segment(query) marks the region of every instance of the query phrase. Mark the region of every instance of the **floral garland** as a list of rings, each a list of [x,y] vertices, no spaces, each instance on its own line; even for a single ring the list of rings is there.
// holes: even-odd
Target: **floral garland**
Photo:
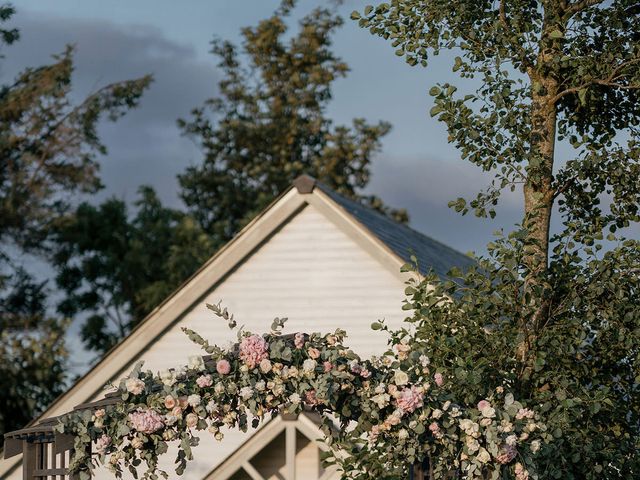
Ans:
[[[209,353],[210,357],[192,357],[186,367],[155,373],[141,370],[141,364],[117,386],[123,402],[97,410],[73,412],[62,417],[56,430],[75,435],[75,452],[68,468],[82,480],[90,478],[92,469],[105,463],[119,479],[126,468],[137,477],[137,468],[145,462],[144,478],[169,477],[158,466],[158,457],[167,451],[169,442],[179,442],[176,473],[183,473],[201,431],[222,441],[224,427],[246,430],[258,426],[262,419],[284,412],[297,414],[306,409],[331,414],[344,427],[338,429],[326,415],[322,428],[328,443],[336,453],[325,461],[340,465],[344,478],[370,478],[381,473],[397,472],[399,476],[408,465],[430,458],[431,473],[435,479],[455,471],[459,478],[502,478],[504,472],[518,480],[535,479],[533,456],[550,437],[534,411],[523,406],[500,387],[493,396],[469,408],[456,404],[447,392],[446,372],[431,371],[428,356],[423,352],[414,352],[407,341],[398,342],[386,356],[365,361],[343,345],[345,333],[281,335],[284,320],[276,319],[269,334],[261,335],[240,331],[237,342],[226,350],[211,345],[194,332],[185,329],[187,335]],[[217,305],[209,307],[234,326],[233,318]]]

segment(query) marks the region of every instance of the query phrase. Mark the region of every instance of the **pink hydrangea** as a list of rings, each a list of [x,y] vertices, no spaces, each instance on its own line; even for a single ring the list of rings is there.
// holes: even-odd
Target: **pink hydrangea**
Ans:
[[[496,458],[497,462],[501,464],[507,464],[511,462],[516,456],[517,452],[515,446],[505,444],[501,448]]]
[[[302,349],[304,345],[305,341],[304,334],[300,332],[299,332],[295,334],[294,339],[294,344],[297,349]]]
[[[111,437],[105,434],[104,433],[101,437],[96,440],[96,444],[95,449],[96,453],[101,454],[105,453],[107,448],[111,443]]]
[[[225,359],[222,359],[217,361],[216,366],[216,371],[221,375],[225,375],[229,373],[231,369],[231,367],[229,361]]]
[[[406,413],[410,413],[414,411],[423,405],[423,393],[416,386],[410,386],[412,387],[401,389],[396,400],[396,403],[399,409]]]
[[[244,361],[247,366],[251,369],[255,368],[262,360],[268,358],[268,345],[266,341],[263,337],[254,334],[243,338],[239,347],[240,351],[239,355],[240,359]]]
[[[441,373],[435,373],[434,378],[435,382],[438,387],[441,387],[444,383],[444,379]]]
[[[207,374],[208,375],[203,375],[199,376],[196,380],[196,383],[200,388],[204,388],[212,386],[213,382],[211,375]]]
[[[129,414],[129,419],[134,429],[142,433],[150,434],[160,429],[164,426],[163,416],[154,410],[148,409],[140,409]]]

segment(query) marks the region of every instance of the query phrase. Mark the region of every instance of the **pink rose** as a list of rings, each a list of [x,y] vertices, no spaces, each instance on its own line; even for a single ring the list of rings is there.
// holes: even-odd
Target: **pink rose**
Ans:
[[[230,363],[226,359],[222,359],[216,362],[216,369],[219,374],[222,375],[228,375],[231,369]]]
[[[437,373],[434,375],[434,379],[437,386],[440,387],[444,384],[444,379],[441,373]]]
[[[254,334],[243,338],[240,343],[239,350],[239,356],[250,369],[252,369],[259,365],[262,360],[268,358],[268,346],[266,341],[263,337]]]
[[[439,426],[436,422],[432,422],[428,427],[430,431],[434,434],[438,433],[440,431],[440,427]]]
[[[182,409],[180,406],[177,406],[172,409],[171,415],[175,417],[180,418],[182,415],[183,410]]]
[[[319,402],[317,398],[316,391],[312,389],[306,392],[305,397],[306,403],[309,405],[317,405]]]
[[[148,409],[140,409],[129,414],[129,419],[134,429],[142,433],[150,434],[164,427],[163,416],[154,410]]]
[[[174,408],[177,404],[177,402],[175,398],[170,395],[167,395],[164,400],[164,404],[166,408],[170,410]]]
[[[478,410],[482,411],[483,410],[486,408],[492,407],[489,401],[485,400],[481,400],[477,405]]]
[[[411,386],[411,387],[402,389],[397,397],[396,402],[399,409],[406,413],[411,413],[423,405],[423,394],[416,386]]]
[[[197,378],[196,380],[196,384],[201,388],[206,388],[212,386],[213,382],[211,375],[207,374],[206,375],[202,375]]]
[[[333,369],[333,364],[329,361],[325,361],[323,364],[325,374],[326,373],[327,373]]]
[[[320,356],[321,352],[317,349],[312,347],[313,348],[309,348],[308,353],[309,357],[313,359],[318,359]]]

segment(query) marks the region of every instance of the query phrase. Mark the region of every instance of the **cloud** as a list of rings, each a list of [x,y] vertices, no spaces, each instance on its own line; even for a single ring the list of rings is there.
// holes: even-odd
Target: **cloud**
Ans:
[[[412,227],[464,252],[472,251],[483,253],[486,244],[493,239],[493,232],[501,228],[510,231],[513,225],[520,220],[522,198],[520,192],[505,192],[497,209],[497,217],[493,220],[475,218],[471,212],[463,217],[447,206],[448,202],[459,197],[471,199],[490,183],[492,177],[468,162],[453,158],[445,160],[432,157],[400,157],[382,154],[373,164],[372,180],[367,190],[382,197],[390,206],[408,208]]]
[[[102,139],[109,149],[109,154],[101,159],[103,180],[107,187],[98,198],[113,194],[132,200],[139,185],[150,184],[157,188],[162,199],[174,205],[178,203],[175,175],[187,166],[199,160],[200,154],[192,141],[181,136],[176,124],[176,118],[187,116],[192,108],[198,106],[215,92],[217,75],[213,59],[210,64],[199,60],[193,47],[170,40],[157,28],[146,26],[121,26],[106,21],[59,18],[23,11],[15,17],[15,23],[21,31],[22,40],[4,51],[6,57],[2,63],[2,80],[6,82],[26,66],[37,66],[51,61],[51,55],[62,51],[66,44],[74,44],[76,48],[73,96],[78,100],[101,86],[115,81],[135,78],[150,73],[154,75],[155,81],[144,97],[139,108],[130,112],[116,123],[105,122],[100,129]]]

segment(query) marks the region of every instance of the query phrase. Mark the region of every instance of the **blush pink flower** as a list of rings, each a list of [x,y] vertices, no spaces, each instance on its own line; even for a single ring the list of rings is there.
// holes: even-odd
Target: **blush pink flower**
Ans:
[[[171,410],[176,407],[177,403],[177,401],[173,396],[169,395],[167,395],[164,400],[164,404],[167,409]]]
[[[129,419],[134,429],[142,433],[150,434],[160,429],[164,426],[163,416],[154,410],[148,409],[140,409],[129,414]]]
[[[294,339],[294,344],[297,349],[302,349],[305,343],[304,334],[300,332],[299,332],[295,334]]]
[[[333,369],[333,364],[329,361],[325,361],[323,364],[324,372],[327,373]]]
[[[266,341],[263,337],[254,334],[243,338],[239,347],[239,356],[250,369],[252,369],[259,365],[262,360],[268,358],[268,346]]]
[[[507,464],[511,462],[516,456],[517,452],[515,446],[505,444],[501,448],[496,458],[497,462],[501,464]]]
[[[521,463],[516,463],[514,472],[516,477],[516,480],[528,480],[529,476],[528,472]]]
[[[216,371],[221,375],[225,375],[229,373],[231,369],[231,367],[229,361],[225,359],[222,359],[217,361],[216,366]]]
[[[104,434],[99,438],[97,439],[95,445],[95,449],[96,453],[100,454],[104,454],[111,443],[111,437],[105,434]]]
[[[428,427],[430,431],[434,434],[436,434],[440,431],[440,427],[439,426],[436,422],[432,422]]]
[[[434,380],[437,386],[440,387],[444,384],[444,379],[441,373],[435,373],[434,378]]]
[[[414,411],[423,405],[423,394],[416,386],[411,386],[411,387],[400,390],[396,399],[396,403],[399,409],[406,413],[410,413]]]
[[[321,351],[316,348],[312,348],[309,348],[308,353],[309,357],[313,359],[317,359],[320,357]]]
[[[211,375],[207,374],[208,375],[203,375],[199,376],[196,380],[196,384],[201,388],[206,388],[212,386],[213,382]]]
[[[485,400],[481,400],[477,405],[478,410],[482,411],[483,410],[487,408],[491,407],[491,405],[489,401]]]
[[[316,406],[320,401],[317,399],[316,390],[312,389],[312,390],[307,391],[305,395],[305,400],[308,405]]]

